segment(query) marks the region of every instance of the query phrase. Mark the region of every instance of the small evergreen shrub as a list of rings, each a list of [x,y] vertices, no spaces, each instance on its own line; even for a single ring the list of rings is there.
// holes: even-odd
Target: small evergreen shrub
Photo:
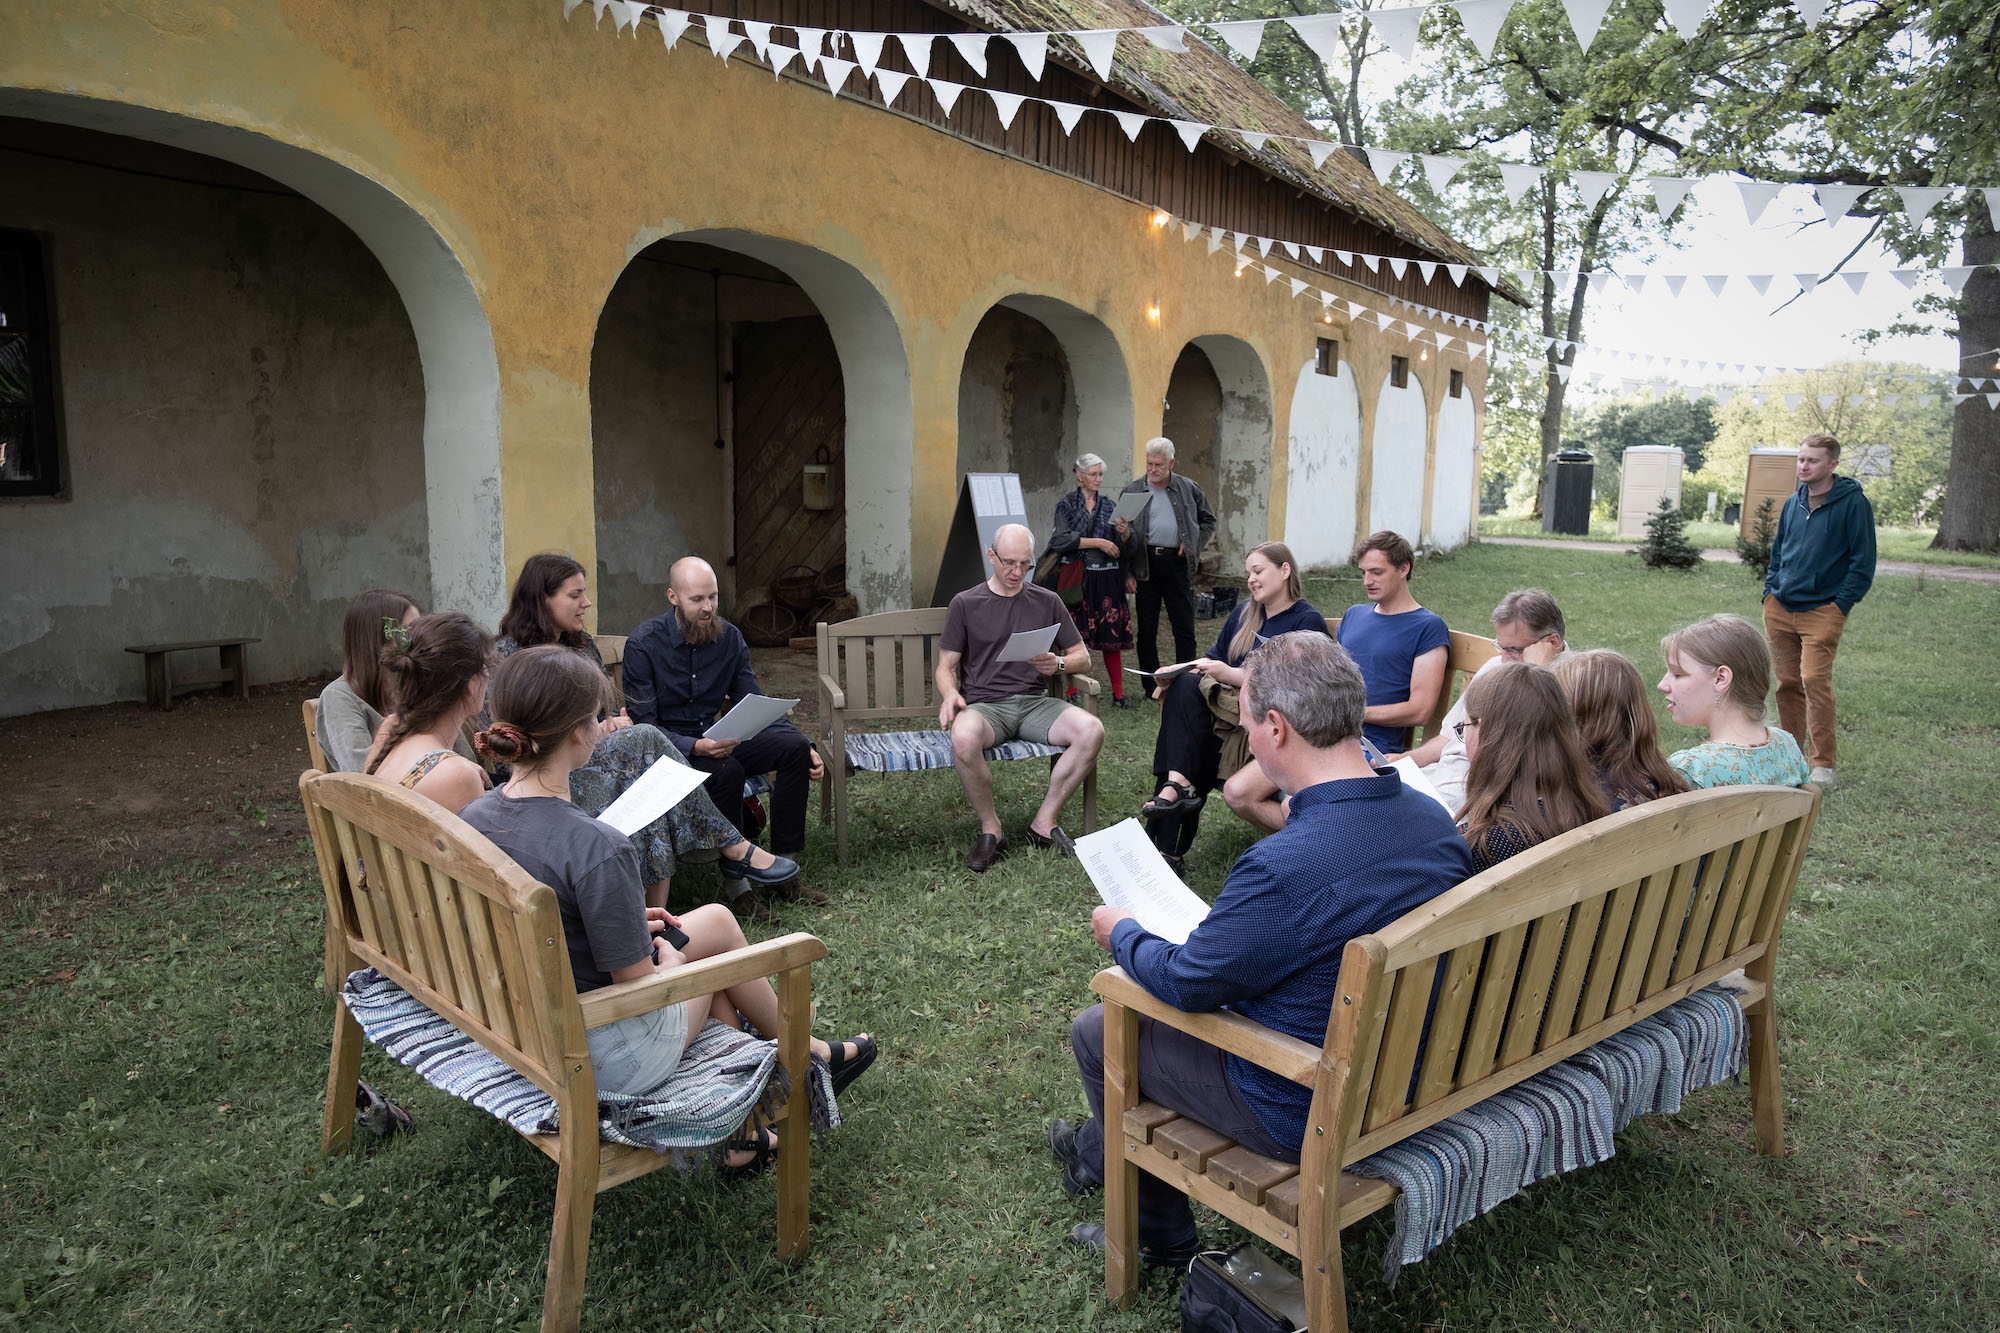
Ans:
[[[1687,540],[1684,530],[1684,520],[1678,506],[1662,495],[1654,515],[1647,521],[1645,538],[1637,551],[1648,568],[1691,569],[1703,562],[1700,550]]]
[[[1750,536],[1737,539],[1736,548],[1742,562],[1752,573],[1760,585],[1767,575],[1777,524],[1773,498],[1766,497],[1760,504],[1752,519]]]

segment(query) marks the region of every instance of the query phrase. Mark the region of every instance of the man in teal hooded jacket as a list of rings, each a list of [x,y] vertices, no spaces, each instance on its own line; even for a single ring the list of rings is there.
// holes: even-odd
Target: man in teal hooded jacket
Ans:
[[[1857,481],[1834,475],[1841,446],[1831,434],[1812,434],[1800,442],[1797,465],[1799,485],[1780,512],[1764,589],[1763,615],[1778,680],[1777,701],[1781,726],[1801,742],[1808,741],[1812,781],[1827,790],[1835,786],[1835,698],[1832,680],[1833,660],[1849,614],[1871,586],[1877,559],[1873,510]]]

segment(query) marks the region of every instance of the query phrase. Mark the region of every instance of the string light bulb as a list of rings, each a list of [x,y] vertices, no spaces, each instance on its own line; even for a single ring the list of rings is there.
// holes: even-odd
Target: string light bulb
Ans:
[[[1420,361],[1427,361],[1428,357],[1428,349],[1426,348],[1420,352]]]
[[[1147,307],[1147,316],[1150,322],[1158,323],[1161,313],[1160,305],[1154,304]]]
[[[1169,214],[1162,210],[1158,210],[1152,216],[1151,223],[1156,228],[1162,228],[1166,226],[1170,220]]]

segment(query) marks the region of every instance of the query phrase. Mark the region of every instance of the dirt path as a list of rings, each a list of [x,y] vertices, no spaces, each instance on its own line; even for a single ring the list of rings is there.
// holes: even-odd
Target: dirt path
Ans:
[[[1947,565],[1935,565],[1896,561],[1877,561],[1876,575],[1907,577],[1919,576],[2000,586],[2000,569]],[[1568,540],[1507,537],[1481,537],[1476,540],[1489,544],[1532,547],[1556,550],[1578,550],[1596,553],[1625,553],[1634,550],[1634,544]],[[1740,564],[1736,551],[1717,548],[1703,548],[1702,553],[1705,560]]]

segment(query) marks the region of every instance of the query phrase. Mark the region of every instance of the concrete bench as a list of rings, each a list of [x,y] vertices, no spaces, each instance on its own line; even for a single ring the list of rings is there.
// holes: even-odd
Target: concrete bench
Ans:
[[[237,699],[248,698],[247,645],[261,642],[257,637],[238,637],[159,644],[125,646],[125,652],[142,655],[145,661],[147,700],[150,706],[164,710],[172,709],[174,692],[216,686],[232,686]],[[216,672],[175,676],[170,669],[169,656],[174,653],[207,649],[219,649],[220,669]]]

